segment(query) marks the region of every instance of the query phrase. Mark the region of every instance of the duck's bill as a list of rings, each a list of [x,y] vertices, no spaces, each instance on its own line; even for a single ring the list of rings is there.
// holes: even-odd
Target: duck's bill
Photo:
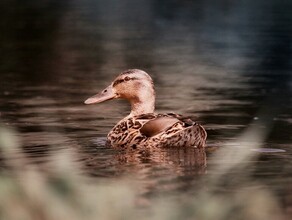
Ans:
[[[87,104],[101,103],[102,102],[115,98],[116,95],[115,94],[113,91],[112,86],[109,86],[101,92],[87,99],[86,99],[84,103]]]

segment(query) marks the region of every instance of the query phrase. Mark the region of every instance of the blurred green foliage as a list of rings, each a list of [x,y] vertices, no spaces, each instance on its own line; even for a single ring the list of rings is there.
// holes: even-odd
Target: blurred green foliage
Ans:
[[[214,219],[218,220],[237,219],[247,219],[266,220],[283,219],[282,211],[276,199],[269,190],[261,186],[247,177],[242,177],[241,181],[245,182],[245,187],[235,186],[237,190],[230,192],[221,189],[222,179],[226,182],[233,180],[224,164],[224,172],[219,172],[217,168],[218,177],[202,181],[202,186],[197,195],[191,195],[187,198],[180,196],[165,195],[154,199],[144,198],[139,192],[139,184],[132,182],[130,178],[115,181],[104,180],[96,182],[81,174],[78,166],[74,161],[74,153],[67,150],[60,151],[58,155],[53,155],[51,167],[49,172],[45,172],[33,165],[27,165],[21,151],[17,135],[14,131],[2,127],[0,133],[0,140],[2,160],[4,167],[0,173],[0,219],[11,220],[44,220],[105,219],[168,219]],[[227,161],[230,155],[225,153]],[[236,160],[236,164],[240,166],[240,161]],[[224,154],[219,153],[221,158]],[[234,163],[229,163],[231,167]],[[229,148],[225,147],[223,151]]]

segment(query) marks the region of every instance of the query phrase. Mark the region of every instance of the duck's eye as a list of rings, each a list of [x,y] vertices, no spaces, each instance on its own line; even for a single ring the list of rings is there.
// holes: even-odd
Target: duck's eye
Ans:
[[[123,79],[126,81],[129,81],[130,79],[131,78],[127,76]]]

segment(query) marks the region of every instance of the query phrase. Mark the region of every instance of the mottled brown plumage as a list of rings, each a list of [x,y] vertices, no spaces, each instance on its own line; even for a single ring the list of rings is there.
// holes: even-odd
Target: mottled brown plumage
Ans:
[[[131,104],[131,113],[115,125],[108,135],[108,144],[116,148],[133,148],[170,147],[204,147],[207,136],[205,129],[200,125],[192,121],[192,120],[173,113],[163,114],[154,114],[155,95],[153,83],[151,78],[145,71],[134,69],[123,71],[106,89],[105,89],[100,93],[86,100],[85,103],[90,104],[102,102],[114,98],[123,98],[128,100]]]

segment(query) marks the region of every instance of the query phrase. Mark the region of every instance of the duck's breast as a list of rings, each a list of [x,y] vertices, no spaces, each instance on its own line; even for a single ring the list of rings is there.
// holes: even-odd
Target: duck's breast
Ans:
[[[127,147],[131,147],[131,145],[136,145],[140,143],[145,138],[140,132],[140,130],[143,126],[149,120],[137,119],[136,117],[132,117],[123,120],[116,124],[113,128],[109,133],[107,137],[109,142],[112,147],[119,147],[123,148]]]

